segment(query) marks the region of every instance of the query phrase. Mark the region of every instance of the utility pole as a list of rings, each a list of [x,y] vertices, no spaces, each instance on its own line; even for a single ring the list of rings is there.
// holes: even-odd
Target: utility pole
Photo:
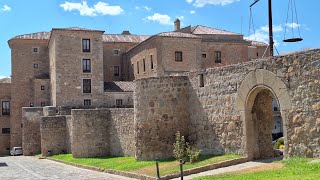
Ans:
[[[268,0],[268,4],[269,20],[269,44],[270,52],[270,56],[273,56],[274,54],[274,47],[273,34],[273,30],[272,15],[272,0]]]
[[[268,9],[269,25],[269,47],[270,51],[269,52],[270,56],[273,56],[274,54],[274,47],[273,34],[273,30],[272,15],[272,0],[268,0]],[[250,5],[250,8],[258,2],[261,0],[255,0],[253,4]]]

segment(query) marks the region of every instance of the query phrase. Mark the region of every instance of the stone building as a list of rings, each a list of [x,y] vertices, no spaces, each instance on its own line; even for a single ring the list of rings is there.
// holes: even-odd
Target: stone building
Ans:
[[[46,155],[64,153],[72,153],[74,157],[119,156],[134,156],[140,160],[153,160],[157,158],[167,158],[172,156],[172,145],[175,139],[174,135],[178,130],[188,139],[189,143],[201,149],[204,154],[216,154],[235,153],[248,156],[248,160],[273,157],[272,141],[273,121],[272,98],[276,99],[283,122],[282,126],[285,143],[284,155],[288,157],[297,156],[320,157],[320,91],[320,49],[298,52],[282,56],[253,59],[253,56],[262,56],[262,47],[251,48],[253,44],[261,44],[254,42],[245,42],[240,35],[230,36],[231,45],[238,39],[239,47],[230,52],[243,52],[245,45],[247,55],[234,62],[235,56],[222,49],[209,49],[216,44],[224,43],[228,36],[211,34],[192,34],[197,27],[206,32],[217,32],[218,30],[201,26],[186,28],[192,31],[181,32],[176,22],[176,31],[164,33],[149,37],[130,35],[126,32],[121,35],[104,35],[102,31],[78,29],[53,29],[51,33],[39,33],[15,37],[9,41],[12,52],[13,70],[11,88],[11,146],[22,145],[25,156],[40,153]],[[224,65],[199,60],[207,56],[212,58],[212,51]],[[114,69],[113,77],[107,77],[106,68],[114,67],[118,58],[121,71]],[[135,108],[113,108],[126,104]],[[110,51],[115,56],[109,66]],[[122,50],[126,51],[121,57],[117,56]],[[218,40],[221,36],[223,43]],[[134,79],[134,82],[126,82]]]
[[[11,79],[9,78],[3,78],[5,79],[0,79],[0,100],[1,104],[0,123],[0,128],[1,132],[0,137],[0,155],[8,154],[10,149],[10,123],[11,107],[10,102],[11,104]]]

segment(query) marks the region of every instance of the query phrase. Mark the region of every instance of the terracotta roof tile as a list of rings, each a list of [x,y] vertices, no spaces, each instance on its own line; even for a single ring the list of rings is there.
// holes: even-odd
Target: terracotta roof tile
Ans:
[[[213,35],[217,34],[222,35],[240,35],[242,34],[226,31],[227,30],[222,30],[214,28],[204,26],[200,25],[196,25],[198,26],[191,27],[192,34],[201,35]]]
[[[0,78],[0,83],[11,83],[11,78],[2,78],[1,80]]]
[[[107,92],[133,92],[134,90],[134,82],[130,81],[116,81],[112,82],[104,82],[104,91]]]
[[[157,34],[157,36],[166,37],[174,37],[189,38],[202,38],[199,36],[193,35],[193,34],[178,32],[165,32]]]
[[[38,33],[33,33],[21,35],[16,36],[11,39],[28,39],[43,40],[48,40],[50,38],[51,32],[36,32]]]
[[[135,35],[119,34],[103,34],[102,39],[103,37],[103,42],[132,42],[139,43],[145,40],[151,36],[143,35]]]

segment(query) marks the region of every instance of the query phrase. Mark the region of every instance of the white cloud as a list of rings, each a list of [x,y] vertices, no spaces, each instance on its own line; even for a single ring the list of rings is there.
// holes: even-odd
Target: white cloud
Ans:
[[[283,31],[283,29],[282,25],[273,25],[273,32],[279,32]],[[261,30],[265,32],[269,32],[269,26],[267,25],[264,26],[263,27],[262,25]]]
[[[147,6],[144,6],[143,8],[148,11],[151,11],[151,8]]]
[[[192,11],[191,9],[190,14],[195,14],[196,13],[193,9]]]
[[[61,7],[66,11],[79,11],[81,16],[88,16],[107,15],[118,15],[122,13],[123,11],[123,9],[119,6],[111,6],[108,4],[100,1],[93,6],[94,7],[89,7],[86,0],[81,3],[77,3],[65,2],[64,4],[60,4],[60,8]]]
[[[208,4],[209,5],[220,5],[222,6],[230,4],[236,2],[241,1],[239,0],[186,0],[186,2],[190,4],[193,3],[194,6],[197,7],[203,7]]]
[[[184,18],[184,16],[178,16],[176,17],[180,20],[183,20]]]
[[[302,26],[300,25],[302,24],[298,24],[293,22],[294,23],[286,23],[285,26],[290,28],[294,28],[294,29]]]
[[[0,75],[0,79],[9,78],[11,77],[5,76]]]
[[[152,16],[148,16],[145,18],[143,19],[146,20],[156,22],[157,22],[163,25],[173,25],[173,22],[171,21],[171,17],[165,14],[154,13]]]
[[[12,9],[12,8],[6,5],[4,5],[1,9],[1,11],[11,11]]]
[[[266,26],[259,27],[261,28],[257,30],[255,34],[250,34],[249,36],[245,37],[244,38],[244,39],[256,41],[263,42],[267,44],[269,44],[269,36],[268,31],[269,33],[269,29],[268,25],[264,25]],[[280,25],[274,25],[273,27],[273,31],[275,34],[283,31],[283,27]],[[275,38],[276,36],[274,35],[274,44],[275,46],[279,46],[280,45],[279,41]]]

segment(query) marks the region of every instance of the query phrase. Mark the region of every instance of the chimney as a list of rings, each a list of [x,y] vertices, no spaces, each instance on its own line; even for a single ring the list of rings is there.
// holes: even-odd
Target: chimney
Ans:
[[[174,22],[174,31],[179,31],[180,29],[180,20],[177,18]]]
[[[130,35],[132,34],[128,31],[126,30],[122,32],[122,35]]]

